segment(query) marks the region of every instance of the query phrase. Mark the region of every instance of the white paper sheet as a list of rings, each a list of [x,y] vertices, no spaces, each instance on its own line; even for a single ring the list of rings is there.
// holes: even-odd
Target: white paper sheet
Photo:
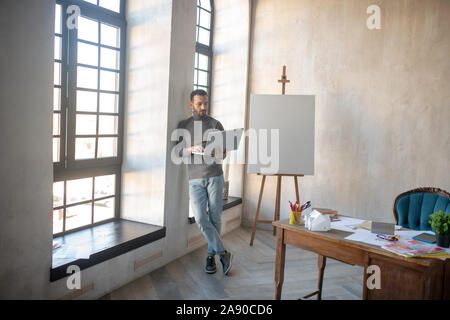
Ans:
[[[341,221],[337,221],[331,222],[331,228],[334,229],[349,232],[356,232],[354,231],[356,230],[351,227],[360,224],[365,221],[360,219],[345,217],[340,216],[338,217],[342,220]]]
[[[377,246],[381,246],[392,242],[385,240],[377,238],[376,234],[370,232],[370,231],[362,229],[357,229],[353,234],[346,237],[345,239],[355,241],[357,241]]]

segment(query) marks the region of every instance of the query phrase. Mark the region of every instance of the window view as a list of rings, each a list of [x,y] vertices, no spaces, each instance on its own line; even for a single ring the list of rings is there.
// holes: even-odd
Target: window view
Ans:
[[[119,199],[121,152],[120,147],[122,134],[121,130],[122,110],[121,100],[123,83],[122,75],[124,46],[121,40],[125,26],[124,17],[120,16],[121,0],[84,0],[85,4],[76,2],[80,9],[77,28],[70,29],[65,22],[68,16],[67,7],[73,4],[71,0],[59,0],[56,5],[55,16],[54,86],[53,97],[53,157],[55,178],[53,188],[53,235],[59,236],[68,232],[92,226],[97,223],[110,221],[118,216],[118,203]]]
[[[212,49],[212,38],[213,16],[213,4],[212,0],[197,0],[197,14],[196,37],[196,45],[194,77],[194,89],[202,89],[209,92],[211,77],[210,69],[211,71]]]

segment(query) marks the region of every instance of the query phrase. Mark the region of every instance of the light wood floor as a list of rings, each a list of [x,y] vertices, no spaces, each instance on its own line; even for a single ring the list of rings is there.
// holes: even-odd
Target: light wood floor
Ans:
[[[226,248],[234,254],[233,267],[228,276],[223,275],[220,261],[216,256],[217,272],[211,275],[203,272],[206,256],[206,245],[112,292],[100,299],[173,299],[177,300],[188,299],[241,299],[245,300],[262,299],[274,299],[274,266],[276,247],[276,240],[271,231],[257,230],[253,247],[248,246],[252,229],[241,227],[224,236],[224,241]],[[285,277],[282,293],[282,299],[298,299],[316,290],[317,286],[317,255],[288,245],[286,249]],[[362,299],[363,267],[352,266],[327,258],[327,265],[325,270],[322,299]],[[314,296],[308,299],[317,299]]]

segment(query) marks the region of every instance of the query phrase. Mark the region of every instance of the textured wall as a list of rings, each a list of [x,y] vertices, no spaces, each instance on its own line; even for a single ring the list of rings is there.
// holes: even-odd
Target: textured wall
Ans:
[[[280,94],[281,86],[275,81],[281,77],[282,64],[287,66],[287,75],[291,82],[287,85],[286,94],[316,94],[316,126],[315,175],[300,179],[300,196],[302,201],[309,200],[316,206],[334,208],[347,215],[384,221],[393,221],[392,206],[396,195],[409,189],[421,186],[433,186],[450,190],[450,35],[450,2],[446,0],[277,0],[255,0],[253,10],[254,18],[250,82],[250,93]],[[261,176],[247,175],[245,183],[245,223],[250,224],[255,214]],[[261,219],[273,218],[275,178],[267,178],[262,207]],[[284,178],[281,203],[281,218],[287,218],[288,200],[296,199],[292,178]],[[381,7],[381,30],[370,30],[366,27],[367,7],[375,3]]]
[[[220,120],[226,130],[245,127],[245,114],[248,77],[249,24],[250,6],[250,0],[215,0],[214,40],[213,49],[214,54],[213,61],[211,115]],[[241,197],[243,193],[243,173],[246,169],[243,164],[244,148],[240,152],[234,152],[234,156],[229,156],[225,159],[224,170],[225,172],[225,164],[229,163],[229,178],[230,184],[229,195]]]
[[[2,42],[0,49],[0,182],[0,299],[43,297],[47,293],[51,258],[52,232],[52,184],[53,180],[52,153],[52,109],[53,63],[54,0],[28,1],[2,1],[0,7],[0,38]]]
[[[163,225],[165,188],[164,179],[166,172],[166,139],[169,95],[169,85],[171,42],[172,1],[164,0],[145,1],[141,0],[128,1],[127,22],[127,46],[126,108],[124,143],[124,156],[122,170],[122,183],[121,216],[126,219],[159,225]]]

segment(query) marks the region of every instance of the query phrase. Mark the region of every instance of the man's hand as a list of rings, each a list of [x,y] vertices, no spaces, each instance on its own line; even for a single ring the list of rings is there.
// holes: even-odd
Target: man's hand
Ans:
[[[198,152],[204,152],[204,149],[202,145],[195,145],[197,146],[193,146],[188,149],[189,151],[189,153]]]
[[[223,160],[226,156],[226,150],[225,148],[223,152],[221,152],[221,148],[219,147],[218,147],[214,149],[213,150],[211,154],[212,157],[216,157],[217,154],[217,158],[222,158]],[[217,153],[216,151],[217,149]]]

